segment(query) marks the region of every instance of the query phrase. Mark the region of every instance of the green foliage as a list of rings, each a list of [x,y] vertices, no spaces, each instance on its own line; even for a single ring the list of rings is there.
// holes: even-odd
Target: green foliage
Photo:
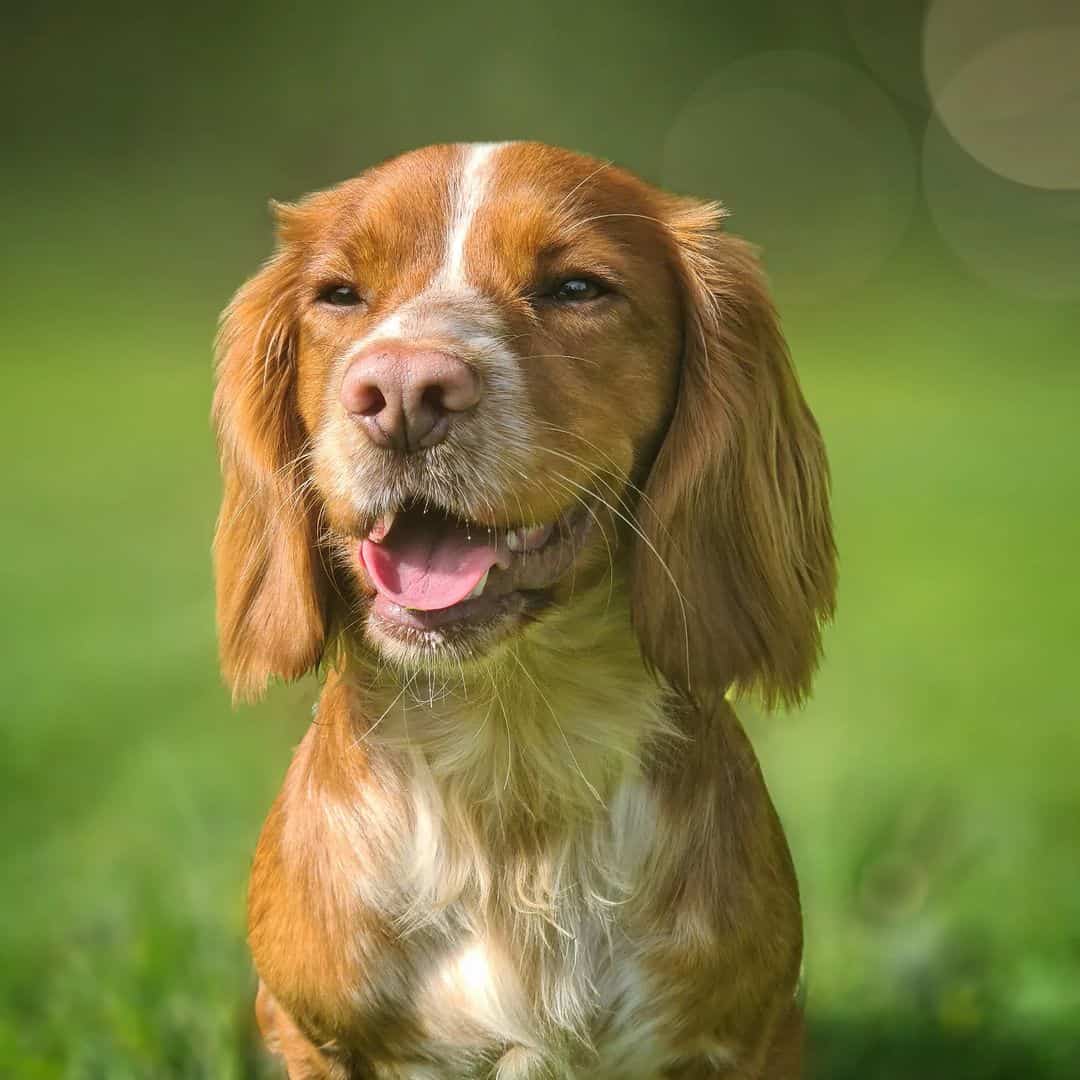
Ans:
[[[26,5],[13,20],[0,88],[22,110],[2,179],[7,214],[0,282],[6,305],[1,435],[7,511],[0,546],[5,632],[0,698],[8,705],[0,735],[0,1076],[72,1080],[268,1076],[251,1030],[253,981],[243,941],[243,888],[259,824],[308,717],[313,685],[277,691],[267,705],[233,714],[216,676],[209,550],[218,486],[207,420],[213,323],[230,292],[270,248],[263,202],[330,183],[399,148],[448,138],[533,135],[613,156],[656,180],[675,173],[685,188],[735,200],[734,227],[766,241],[794,354],[830,449],[842,570],[839,614],[813,701],[802,713],[767,718],[743,707],[793,846],[803,888],[814,1077],[1065,1080],[1080,1073],[1080,737],[1071,674],[1080,628],[1077,408],[1080,325],[1075,307],[978,285],[946,247],[914,192],[916,146],[928,116],[918,88],[918,5],[895,5],[882,80],[898,93],[888,144],[869,164],[886,171],[902,151],[906,169],[856,190],[861,159],[853,143],[836,190],[861,195],[849,217],[821,172],[810,190],[766,137],[751,159],[679,110],[717,69],[758,51],[792,48],[821,53],[862,72],[841,8],[872,14],[872,5],[684,4],[674,6],[600,3],[527,20],[477,3],[384,12],[375,26],[360,7],[310,17],[303,5],[220,11],[213,26],[145,5],[111,21],[95,10],[49,16]],[[1022,204],[985,225],[986,258],[1012,261],[996,230],[1024,230]],[[786,251],[769,226],[779,219],[792,243],[808,228],[818,248]],[[838,276],[849,254],[864,270],[856,281]],[[672,170],[672,146],[698,148]]]

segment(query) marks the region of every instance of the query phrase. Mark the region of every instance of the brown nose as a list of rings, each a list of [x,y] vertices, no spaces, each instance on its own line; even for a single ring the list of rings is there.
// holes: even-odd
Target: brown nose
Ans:
[[[408,451],[435,446],[447,436],[452,418],[477,404],[481,396],[480,381],[471,368],[457,357],[441,351],[416,349],[407,346],[384,344],[366,348],[352,360],[345,374],[341,389],[341,400],[344,407],[361,425],[368,438],[377,446]]]

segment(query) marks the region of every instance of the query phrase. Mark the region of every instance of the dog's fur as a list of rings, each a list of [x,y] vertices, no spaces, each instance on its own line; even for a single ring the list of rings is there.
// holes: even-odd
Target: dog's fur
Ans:
[[[836,587],[825,456],[750,247],[722,231],[719,207],[664,194],[620,169],[564,150],[528,143],[433,147],[407,154],[279,212],[279,250],[224,313],[214,408],[226,488],[215,546],[222,667],[237,698],[256,698],[272,677],[295,678],[320,665],[327,674],[315,720],[299,747],[258,844],[250,891],[250,941],[261,982],[256,1012],[268,1046],[284,1056],[291,1078],[794,1077],[799,1072],[801,1018],[793,1000],[802,952],[799,901],[789,853],[754,756],[727,696],[753,692],[770,705],[796,703],[807,694]],[[574,504],[586,507],[592,527],[571,568],[522,611],[457,634],[402,635],[373,615],[372,588],[356,550],[379,517],[413,499],[498,530],[555,520]],[[338,400],[344,370],[359,347],[386,340],[439,348],[465,360],[483,381],[484,398],[435,449],[407,455],[372,446]],[[553,281],[600,279],[609,291],[582,304],[553,301]],[[338,310],[323,301],[336,282],[355,287],[359,303]]]

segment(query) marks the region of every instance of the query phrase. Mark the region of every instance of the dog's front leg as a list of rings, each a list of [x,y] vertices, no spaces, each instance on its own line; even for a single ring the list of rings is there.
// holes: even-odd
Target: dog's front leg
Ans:
[[[348,1080],[348,1075],[341,1067],[304,1036],[290,1016],[279,1004],[264,984],[260,981],[255,1006],[256,1019],[267,1050],[283,1059],[289,1080]]]

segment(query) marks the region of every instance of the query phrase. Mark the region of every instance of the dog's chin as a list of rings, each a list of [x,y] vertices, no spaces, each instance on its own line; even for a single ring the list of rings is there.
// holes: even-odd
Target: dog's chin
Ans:
[[[551,602],[551,593],[536,591],[515,591],[499,597],[481,597],[465,600],[448,608],[431,611],[418,611],[402,607],[377,594],[368,610],[365,629],[368,644],[381,656],[403,667],[414,669],[439,669],[482,661],[493,653],[500,644],[512,639],[539,617]]]
[[[546,526],[514,530],[526,539],[515,551],[505,544],[506,530],[499,532],[495,547],[499,558],[471,594],[445,607],[412,608],[377,589],[369,601],[363,625],[366,644],[379,656],[401,667],[416,670],[458,669],[463,665],[481,662],[498,652],[498,647],[523,633],[549,610],[573,583],[576,568],[593,530],[593,517],[589,507],[577,506]],[[358,571],[367,578],[361,555],[357,554]],[[545,534],[542,542],[529,543],[529,535]],[[468,525],[478,533],[489,532],[483,525]]]

